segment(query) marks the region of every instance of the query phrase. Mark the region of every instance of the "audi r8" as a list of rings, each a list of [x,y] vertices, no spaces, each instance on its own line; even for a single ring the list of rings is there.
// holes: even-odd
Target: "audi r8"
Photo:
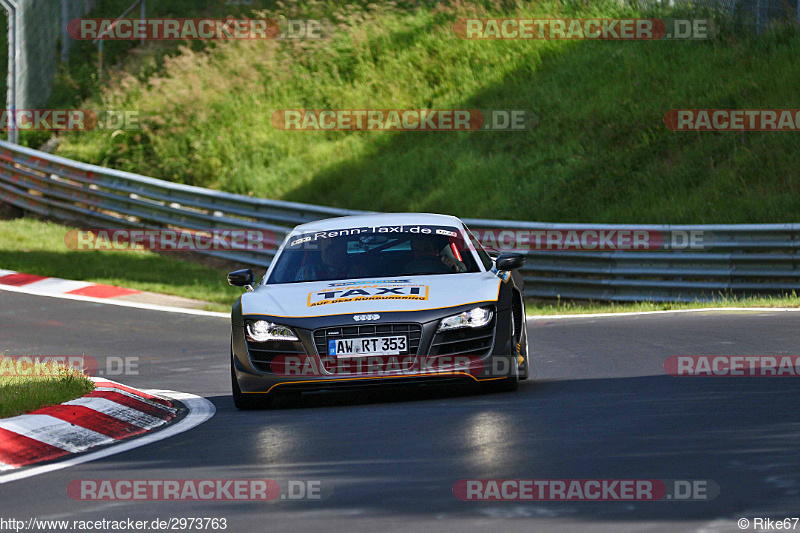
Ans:
[[[257,284],[250,268],[229,273],[229,284],[247,288],[233,306],[231,320],[231,377],[234,402],[240,410],[269,405],[277,394],[343,388],[371,387],[385,384],[476,383],[488,389],[513,391],[530,373],[523,282],[518,270],[525,262],[523,254],[489,254],[457,217],[431,214],[399,213],[341,217],[312,222],[295,227],[283,241],[263,278]]]

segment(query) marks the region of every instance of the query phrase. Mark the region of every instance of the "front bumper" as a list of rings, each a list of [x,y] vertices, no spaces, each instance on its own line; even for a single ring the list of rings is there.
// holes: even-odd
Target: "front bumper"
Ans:
[[[470,332],[459,330],[447,335],[436,334],[440,319],[476,307],[471,305],[423,312],[382,313],[380,319],[358,327],[376,327],[379,335],[387,335],[390,328],[412,326],[420,331],[416,351],[407,355],[372,357],[359,361],[352,359],[345,363],[322,352],[324,345],[320,340],[320,332],[329,328],[355,328],[352,314],[336,315],[317,318],[288,318],[249,314],[236,324],[235,312],[232,328],[232,348],[235,375],[243,393],[267,393],[281,391],[303,391],[397,385],[496,381],[510,377],[517,371],[518,355],[514,342],[511,309],[495,309],[495,316],[486,331],[476,331],[474,337],[480,337],[480,341],[471,342]],[[263,347],[246,341],[243,319],[268,320],[292,327],[300,340],[295,343],[287,343],[271,354],[273,362],[265,364],[264,352],[256,350]],[[464,332],[465,343],[458,332]]]

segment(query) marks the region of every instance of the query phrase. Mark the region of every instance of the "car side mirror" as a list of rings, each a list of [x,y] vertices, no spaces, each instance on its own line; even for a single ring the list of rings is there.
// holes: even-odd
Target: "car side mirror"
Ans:
[[[495,261],[495,265],[498,271],[509,271],[521,268],[525,263],[526,258],[523,254],[515,253],[503,253],[498,256]]]
[[[250,286],[250,290],[252,290],[252,286],[255,280],[254,272],[250,269],[242,269],[236,271],[230,272],[227,277],[228,283],[233,286],[244,287]]]

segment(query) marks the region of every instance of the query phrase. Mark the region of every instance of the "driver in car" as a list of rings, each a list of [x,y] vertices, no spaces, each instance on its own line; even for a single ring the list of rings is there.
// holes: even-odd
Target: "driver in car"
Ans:
[[[333,238],[320,240],[320,255],[321,261],[307,264],[301,267],[297,276],[296,281],[307,281],[328,280],[345,279],[361,275],[361,268],[355,265],[348,265],[347,241],[345,239]]]

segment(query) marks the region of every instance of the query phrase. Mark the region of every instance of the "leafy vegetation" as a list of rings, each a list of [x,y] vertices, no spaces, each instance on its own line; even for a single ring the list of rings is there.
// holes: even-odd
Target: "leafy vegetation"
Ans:
[[[698,16],[674,11],[647,12],[609,2],[454,2],[363,3],[303,2],[278,8],[282,16],[326,16],[336,25],[336,33],[328,40],[217,42],[210,46],[182,47],[176,55],[141,57],[136,70],[120,69],[89,102],[93,108],[139,110],[149,118],[141,131],[98,131],[66,136],[58,151],[60,155],[179,182],[257,196],[381,211],[434,211],[464,216],[549,221],[640,223],[793,222],[800,207],[800,171],[795,163],[798,150],[794,134],[783,132],[714,133],[669,131],[662,120],[667,110],[687,108],[795,108],[800,36],[794,29],[779,29],[757,38],[721,22],[721,36],[705,41],[462,40],[452,30],[457,18],[474,16],[569,17]],[[527,132],[305,132],[277,130],[270,122],[276,109],[532,109],[538,116],[538,126]],[[276,11],[262,11],[258,16],[277,17]]]

